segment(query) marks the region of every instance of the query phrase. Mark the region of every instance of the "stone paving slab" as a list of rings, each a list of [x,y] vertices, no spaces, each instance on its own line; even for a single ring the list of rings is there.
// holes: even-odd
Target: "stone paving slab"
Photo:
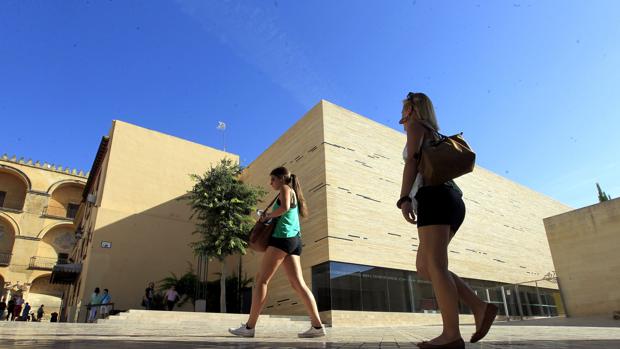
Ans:
[[[199,326],[155,326],[145,323],[114,325],[110,323],[100,324],[69,324],[0,322],[0,348],[100,349],[104,348],[125,349],[144,348],[155,349],[166,348],[195,349],[220,348],[417,348],[415,343],[436,336],[441,330],[441,326],[416,326],[381,328],[329,328],[327,337],[318,339],[297,339],[295,329],[287,328],[257,327],[257,338],[240,338],[231,336],[217,322],[203,328]],[[554,319],[550,321],[497,323],[484,341],[476,344],[466,344],[469,349],[529,348],[540,349],[554,348],[563,349],[607,348],[620,349],[620,322],[586,320]],[[463,335],[467,338],[474,330],[473,326],[466,325],[461,327]]]

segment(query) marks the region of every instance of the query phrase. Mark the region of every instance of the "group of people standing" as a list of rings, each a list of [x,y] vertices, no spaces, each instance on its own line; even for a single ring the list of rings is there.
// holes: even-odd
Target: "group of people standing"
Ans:
[[[107,317],[112,309],[111,302],[111,296],[108,289],[104,289],[102,294],[99,287],[96,287],[90,299],[88,306],[88,315],[87,322],[91,323],[96,321],[98,317],[99,318],[103,318]]]
[[[17,296],[12,296],[7,303],[4,297],[0,300],[0,321],[41,321],[44,314],[44,305],[40,305],[36,313],[32,312],[30,304],[24,300],[22,296],[16,295]]]
[[[147,310],[154,310],[161,309],[160,305],[156,304],[155,295],[155,286],[154,282],[150,282],[144,292],[142,302],[142,306]],[[163,307],[169,311],[172,311],[177,303],[181,298],[179,294],[176,289],[176,285],[172,285],[163,293]]]
[[[432,101],[424,93],[409,93],[403,102],[400,123],[408,136],[403,155],[405,165],[403,170],[400,197],[396,204],[407,223],[416,225],[420,242],[415,263],[417,274],[420,278],[431,281],[443,321],[443,331],[439,337],[416,344],[421,348],[464,349],[465,345],[459,329],[458,305],[460,300],[471,309],[475,320],[476,330],[469,342],[476,343],[486,336],[498,312],[497,307],[481,300],[463,280],[448,269],[448,245],[465,219],[465,207],[461,190],[452,179],[439,185],[431,185],[429,178],[424,178],[419,168],[422,151],[440,139],[439,128]],[[237,336],[254,337],[257,320],[265,304],[268,284],[278,268],[282,265],[292,288],[303,301],[311,320],[311,328],[298,336],[303,338],[325,336],[326,332],[320,320],[315,299],[304,281],[300,261],[302,247],[299,217],[307,217],[308,211],[297,176],[284,167],[279,167],[270,172],[270,185],[279,194],[272,211],[262,215],[260,219],[265,223],[275,219],[275,228],[262,259],[255,281],[250,314],[248,320],[238,328],[230,328],[229,332]]]

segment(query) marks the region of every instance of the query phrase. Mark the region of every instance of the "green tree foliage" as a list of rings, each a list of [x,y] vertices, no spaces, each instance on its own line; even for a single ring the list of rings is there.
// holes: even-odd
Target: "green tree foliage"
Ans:
[[[226,257],[237,253],[242,254],[246,253],[248,234],[254,224],[254,220],[251,216],[259,199],[265,194],[264,190],[243,183],[240,178],[243,167],[229,159],[223,159],[217,166],[213,167],[202,175],[191,175],[196,183],[187,196],[192,208],[192,217],[197,219],[195,234],[200,235],[200,240],[191,244],[195,253],[219,259],[221,266],[220,312],[226,312]]]
[[[596,183],[597,191],[598,189],[598,194],[599,202],[603,202],[606,201],[611,200],[611,197],[602,190],[599,184],[600,183]]]

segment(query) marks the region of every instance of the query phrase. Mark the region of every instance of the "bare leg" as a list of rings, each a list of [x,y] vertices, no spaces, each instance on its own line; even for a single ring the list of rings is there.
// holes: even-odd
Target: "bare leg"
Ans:
[[[312,326],[317,327],[322,326],[314,296],[304,281],[300,263],[300,256],[294,255],[288,255],[284,260],[283,264],[284,270],[292,287],[302,300],[311,319]]]
[[[454,281],[459,295],[460,300],[464,302],[471,310],[474,316],[475,320],[476,330],[478,330],[480,326],[483,319],[487,304],[478,296],[475,293],[459,276],[452,272],[451,273]],[[451,231],[450,242],[454,236],[454,232]]]
[[[426,258],[426,265],[428,274],[431,280],[441,313],[443,324],[443,331],[440,336],[430,341],[431,344],[446,344],[461,338],[459,327],[458,306],[459,294],[454,280],[451,273],[448,269],[448,262],[447,249],[450,239],[450,227],[447,225],[432,225],[418,228],[420,241],[420,245],[424,247]]]
[[[246,326],[250,328],[254,328],[266,301],[267,287],[269,282],[284,259],[287,256],[285,252],[272,246],[269,246],[264,254],[261,264],[260,270],[257,274],[252,296],[252,300],[251,309],[248,321],[246,322]]]

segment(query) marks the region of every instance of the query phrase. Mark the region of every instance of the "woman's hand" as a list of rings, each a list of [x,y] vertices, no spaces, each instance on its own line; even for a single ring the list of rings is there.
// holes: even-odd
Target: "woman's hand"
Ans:
[[[260,220],[261,222],[265,222],[269,220],[270,218],[271,220],[271,217],[269,213],[265,213],[261,216]]]
[[[413,210],[412,204],[410,201],[406,201],[401,204],[401,209],[403,216],[407,222],[412,223],[410,224],[415,224],[417,223],[416,216]]]

